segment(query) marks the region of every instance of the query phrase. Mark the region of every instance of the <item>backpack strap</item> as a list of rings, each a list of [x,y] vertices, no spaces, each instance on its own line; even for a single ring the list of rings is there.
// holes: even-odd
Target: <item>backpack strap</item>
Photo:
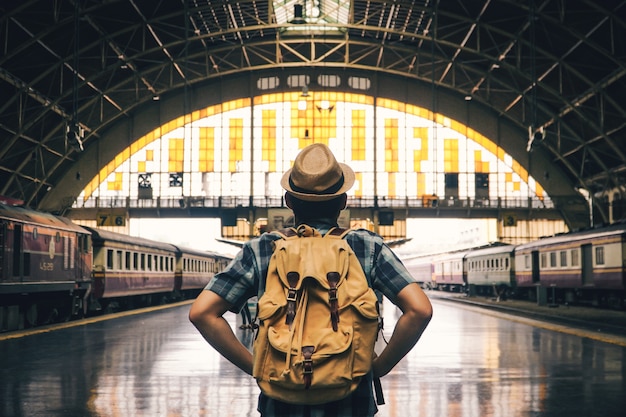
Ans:
[[[373,388],[376,401],[377,405],[384,405],[385,403],[383,391],[381,381],[379,377],[373,377]],[[336,227],[330,230],[325,236],[332,238],[338,238],[342,239],[352,230],[338,227]],[[383,325],[382,318],[379,311],[379,327],[378,334],[381,334],[384,339],[384,334],[382,333]],[[379,303],[376,304],[377,310],[379,310]],[[334,317],[333,318],[333,328],[335,324]],[[332,302],[331,304],[331,312],[332,310]]]
[[[296,236],[297,236],[297,230],[294,228],[283,228],[285,229],[271,231],[273,233],[280,236],[280,237],[284,239],[289,238]]]
[[[347,228],[349,229],[338,227],[333,227],[323,236],[325,237],[332,238],[336,238],[343,239],[348,233],[352,231],[352,229]]]

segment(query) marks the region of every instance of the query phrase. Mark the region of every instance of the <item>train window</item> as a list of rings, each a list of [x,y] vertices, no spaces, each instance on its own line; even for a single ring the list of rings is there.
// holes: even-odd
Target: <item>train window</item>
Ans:
[[[88,236],[86,235],[81,235],[82,241],[81,248],[82,246],[82,252],[84,253],[88,253],[90,249],[90,240]]]
[[[556,252],[550,252],[550,267],[556,267],[557,265],[557,259]]]
[[[131,268],[131,253],[128,251],[126,251],[125,254],[125,268],[126,270],[130,270]]]
[[[547,268],[547,254],[545,253],[541,253],[541,268]]]
[[[115,269],[120,270],[118,269],[123,269],[123,265],[122,263],[123,261],[122,252],[123,251],[120,250],[116,251],[116,262]]]
[[[153,255],[149,254],[147,256],[147,270],[150,271],[152,270],[152,256]]]
[[[160,269],[158,270],[163,271],[164,271],[164,257],[162,256],[160,256]]]
[[[146,256],[143,252],[140,256],[140,267],[142,271],[145,271],[146,267],[146,261],[145,256]]]
[[[134,252],[133,255],[133,269],[136,270],[138,269],[138,253]]]
[[[58,244],[60,242],[61,238],[60,234],[58,231],[55,236],[55,240]]]
[[[508,257],[504,259],[505,263],[505,269],[506,271],[510,270],[510,265],[509,261],[510,262]]]
[[[603,265],[605,264],[604,247],[602,246],[600,246],[595,248],[596,265]]]
[[[579,253],[577,249],[572,249],[570,254],[571,256],[571,265],[574,266],[579,266]]]
[[[70,268],[73,269],[75,268],[75,247],[76,247],[73,236],[69,240],[70,249],[69,256]]]
[[[32,234],[33,240],[37,240],[38,238],[38,229],[35,227],[32,232]]]
[[[531,267],[530,259],[530,255],[525,255],[524,258],[524,265],[525,269],[530,269]]]
[[[108,249],[107,252],[107,269],[111,270],[112,268],[113,270],[113,251],[112,249]]]
[[[566,267],[567,265],[567,252],[565,251],[561,251],[559,255],[560,255],[560,266],[562,267]]]
[[[62,246],[63,254],[63,269],[65,270],[69,269],[69,256],[70,250],[69,246],[68,237],[67,236],[63,236],[63,242]]]

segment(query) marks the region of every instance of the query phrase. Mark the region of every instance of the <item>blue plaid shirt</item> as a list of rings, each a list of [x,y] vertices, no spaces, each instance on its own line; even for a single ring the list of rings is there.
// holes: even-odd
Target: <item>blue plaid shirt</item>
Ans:
[[[224,271],[216,275],[205,288],[216,293],[232,304],[232,312],[239,312],[249,299],[254,296],[260,297],[264,291],[269,262],[273,249],[272,241],[280,238],[277,234],[267,233],[245,243],[242,249]],[[371,287],[383,294],[393,302],[398,292],[414,280],[398,258],[383,241],[381,237],[364,229],[349,232],[345,238],[359,260]],[[372,417],[377,411],[372,390],[371,374],[370,373],[350,396],[338,401],[316,406],[307,406],[288,404],[269,398],[261,393],[259,398],[258,409],[262,417]],[[337,224],[332,221],[320,221],[308,225],[317,228],[323,235]]]

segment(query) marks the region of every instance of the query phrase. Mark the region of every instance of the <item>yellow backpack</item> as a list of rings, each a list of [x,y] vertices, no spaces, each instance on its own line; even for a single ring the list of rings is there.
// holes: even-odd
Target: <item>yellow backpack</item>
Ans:
[[[321,404],[344,398],[356,388],[362,377],[370,371],[379,327],[377,297],[369,285],[358,259],[344,238],[349,230],[334,228],[323,237],[317,230],[304,224],[295,229],[287,229],[279,233],[282,238],[275,241],[275,249],[270,260],[265,290],[258,303],[259,330],[253,346],[254,361],[253,374],[260,388],[268,397],[292,404]]]

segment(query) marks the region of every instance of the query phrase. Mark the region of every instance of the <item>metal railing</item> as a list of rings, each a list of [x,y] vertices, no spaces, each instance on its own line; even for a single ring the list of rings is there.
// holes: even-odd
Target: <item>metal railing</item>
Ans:
[[[282,208],[286,207],[283,197],[231,196],[222,197],[157,197],[149,199],[145,199],[126,197],[97,197],[84,200],[78,199],[71,209],[109,209],[113,208],[124,209],[165,209],[202,208],[223,209],[249,207],[272,208]],[[478,210],[513,209],[554,210],[554,204],[550,199],[528,198],[515,198],[511,199],[499,198],[442,198],[431,196],[416,198],[391,198],[370,196],[372,197],[348,197],[348,207],[361,208],[381,208],[398,209],[435,208],[444,210],[449,209],[469,208]]]

